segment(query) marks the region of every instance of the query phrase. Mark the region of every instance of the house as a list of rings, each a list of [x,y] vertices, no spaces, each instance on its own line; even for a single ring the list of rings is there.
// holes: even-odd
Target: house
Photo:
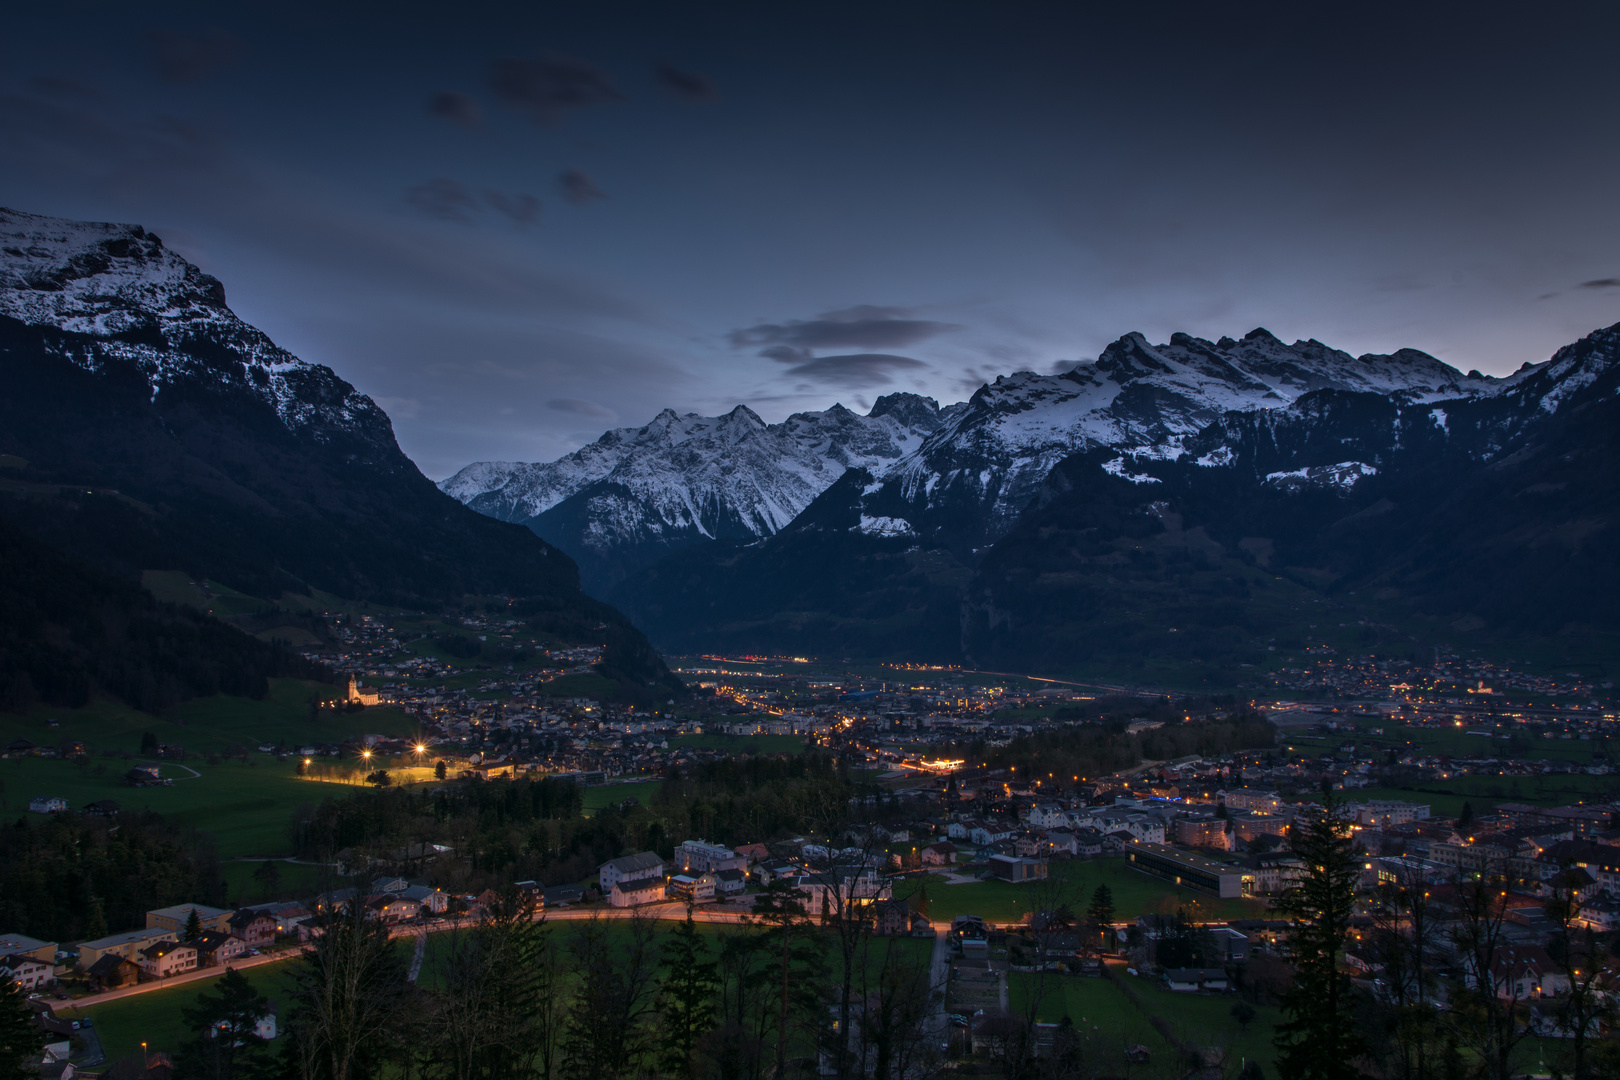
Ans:
[[[583,901],[584,895],[584,887],[576,886],[553,886],[545,889],[543,895],[543,901],[546,908],[566,907]]]
[[[159,979],[198,969],[198,953],[194,947],[166,938],[139,950],[139,965],[148,978]]]
[[[599,866],[600,888],[604,895],[611,893],[616,883],[622,879],[638,880],[655,876],[661,878],[664,874],[664,862],[655,852],[648,851],[611,860]]]
[[[1162,973],[1166,986],[1169,990],[1177,992],[1193,992],[1228,989],[1228,978],[1224,969],[1216,968],[1182,968],[1180,969],[1167,969]]]
[[[1038,803],[1031,807],[1028,816],[1028,824],[1035,828],[1048,829],[1064,826],[1068,824],[1068,815],[1061,807],[1051,803]]]
[[[367,917],[376,918],[387,924],[394,924],[417,918],[421,910],[421,904],[416,900],[395,894],[386,893],[366,898]]]
[[[277,919],[267,911],[247,909],[242,909],[233,914],[227,924],[231,934],[241,939],[247,947],[256,948],[274,943],[278,928]]]
[[[747,858],[726,847],[700,840],[688,840],[677,846],[674,852],[674,863],[680,867],[682,873],[688,874],[717,871],[723,869],[741,868],[747,865]]]
[[[730,868],[716,872],[717,888],[720,893],[728,895],[740,894],[746,890],[747,880],[743,870],[739,868]]]
[[[228,931],[231,917],[235,914],[232,910],[193,904],[181,904],[146,912],[146,926],[150,929],[162,929],[177,933],[185,931],[191,915],[195,911],[202,928],[206,930]]]
[[[1213,927],[1207,931],[1219,954],[1228,962],[1245,962],[1249,957],[1250,942],[1248,936],[1231,927]]]
[[[41,814],[53,814],[67,811],[69,807],[67,800],[57,796],[36,796],[30,800],[29,812]]]
[[[132,961],[116,954],[105,954],[86,970],[86,974],[93,984],[102,989],[114,989],[137,984],[142,969]]]
[[[102,799],[87,804],[83,811],[86,815],[110,818],[116,817],[121,810],[121,806],[116,800],[108,799]]]
[[[929,845],[921,850],[921,859],[923,866],[946,867],[954,865],[957,849],[955,845],[946,841],[942,841]]]
[[[988,859],[990,873],[997,878],[1011,882],[1026,882],[1044,879],[1048,876],[1048,865],[1047,860],[998,854]]]
[[[174,936],[168,929],[147,929],[129,931],[82,943],[79,947],[77,964],[80,970],[88,970],[105,955],[115,955],[138,962],[140,950],[154,942]]]
[[[166,781],[160,776],[160,766],[153,764],[148,765],[137,765],[125,773],[123,778],[126,784],[140,788],[166,785]]]
[[[695,874],[677,874],[670,878],[665,892],[669,898],[690,904],[698,904],[714,902],[719,881],[714,874],[706,872]]]
[[[968,831],[968,839],[977,846],[987,846],[1003,840],[1007,840],[1013,837],[1014,831],[1010,825],[1003,823],[982,823],[975,826]]]
[[[18,984],[23,990],[31,992],[45,986],[54,985],[56,981],[54,963],[44,963],[27,954],[17,954],[13,953],[0,958],[0,976]]]
[[[1077,829],[1073,832],[1074,842],[1073,854],[1077,857],[1084,858],[1092,858],[1102,855],[1105,845],[1105,837],[1098,829],[1086,827]]]
[[[199,966],[224,966],[234,959],[247,954],[248,946],[242,939],[231,934],[215,931],[206,931],[185,943],[196,950]]]
[[[884,936],[902,936],[910,933],[912,928],[912,912],[906,900],[889,899],[880,901],[873,905],[874,933]]]
[[[745,858],[750,866],[759,861],[770,858],[769,848],[763,844],[755,843],[738,846],[735,850],[736,854]]]
[[[665,899],[665,884],[660,861],[658,873],[638,878],[625,877],[616,879],[607,893],[611,907],[620,908],[630,907],[659,902]]]
[[[18,934],[0,934],[0,954],[19,954],[29,956],[44,963],[54,963],[58,946],[55,942],[44,941]]]
[[[1072,856],[1078,854],[1078,843],[1075,833],[1067,829],[1058,829],[1048,831],[1045,838],[1044,853],[1049,854],[1066,854]]]
[[[416,901],[422,910],[437,915],[442,914],[448,909],[450,896],[438,888],[424,885],[410,885],[399,894],[406,899]],[[537,885],[531,892],[540,906],[545,904]],[[517,883],[521,886],[525,884],[535,884],[531,883]]]
[[[768,885],[774,880],[786,877],[795,877],[801,872],[802,868],[785,859],[773,859],[757,864],[753,869],[753,875],[761,885]]]
[[[1492,974],[1496,996],[1500,999],[1522,1001],[1567,993],[1570,988],[1568,979],[1542,947],[1533,945],[1510,945],[1499,950],[1492,965]]]

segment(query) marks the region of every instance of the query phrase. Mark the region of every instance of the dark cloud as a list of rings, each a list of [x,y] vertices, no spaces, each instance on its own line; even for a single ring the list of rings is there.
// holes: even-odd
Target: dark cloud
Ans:
[[[598,419],[612,420],[617,418],[617,414],[611,410],[592,401],[569,398],[556,398],[547,401],[547,407],[554,411],[566,413]]]
[[[906,371],[928,370],[928,365],[916,359],[896,355],[875,353],[828,356],[806,359],[787,369],[786,374],[847,388],[870,387],[893,383],[892,375]]]
[[[1609,277],[1609,278],[1595,279],[1581,283],[1579,287],[1589,289],[1620,288],[1620,278]]]
[[[1079,364],[1079,360],[1069,359],[1061,359],[1052,362],[1049,366],[1048,373],[1054,375],[1061,375],[1073,370]]]
[[[469,95],[456,91],[440,91],[432,96],[427,105],[427,111],[432,115],[452,122],[468,128],[474,128],[480,125],[482,118],[481,111],[476,101]]]
[[[164,80],[177,83],[194,83],[214,75],[235,63],[243,50],[241,40],[227,30],[211,28],[195,34],[155,30],[150,36],[154,62],[160,75]]]
[[[461,182],[447,178],[437,178],[428,182],[408,189],[405,195],[405,202],[428,216],[444,220],[470,223],[477,209],[477,201]]]
[[[701,102],[717,100],[719,96],[718,89],[712,80],[701,74],[678,69],[668,64],[659,64],[656,68],[656,73],[659,83],[673,95],[688,101]]]
[[[625,100],[606,73],[583,61],[552,53],[537,60],[507,57],[494,60],[490,76],[491,88],[500,100],[511,108],[529,113],[536,122],[549,126],[558,125],[566,111]]]
[[[828,312],[815,319],[790,321],[776,324],[764,323],[731,332],[729,339],[733,347],[780,346],[803,351],[825,348],[890,348],[905,347],[961,328],[954,324],[911,318],[908,310],[903,308],[862,305]],[[777,348],[771,359],[786,359]]]
[[[601,191],[589,175],[578,169],[571,168],[560,174],[558,181],[564,198],[569,202],[576,205],[585,205],[597,199],[606,198],[605,192]]]
[[[519,193],[508,193],[492,190],[485,190],[484,195],[485,203],[517,224],[522,225],[532,224],[538,220],[541,209],[540,199],[532,195]]]

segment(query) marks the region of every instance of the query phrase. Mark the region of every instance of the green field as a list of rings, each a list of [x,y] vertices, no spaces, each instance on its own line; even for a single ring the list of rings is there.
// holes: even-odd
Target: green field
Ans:
[[[213,986],[213,980],[201,980],[169,988],[146,991],[84,1009],[59,1005],[56,1014],[69,1020],[89,1016],[93,1021],[109,1063],[121,1057],[140,1054],[142,1041],[155,1051],[174,1052],[189,1035],[181,1014],[182,1009],[194,1006],[199,994]],[[257,990],[266,995],[277,1008],[278,1016],[285,1017],[292,969],[291,962],[280,961],[248,969],[244,973]]]
[[[734,754],[795,754],[804,750],[806,740],[804,736],[792,735],[734,735],[706,733],[695,735],[682,735],[668,740],[671,748],[682,747],[727,751]]]
[[[1184,906],[1196,920],[1211,921],[1263,916],[1268,907],[1263,900],[1221,900],[1130,868],[1122,857],[1055,862],[1051,866],[1053,877],[1064,883],[1067,901],[1075,910],[1083,909],[1098,886],[1106,883],[1113,895],[1117,920],[1133,919],[1144,913],[1173,911]],[[1020,922],[1029,912],[1036,893],[1031,885],[994,881],[949,885],[943,876],[931,874],[907,879],[896,888],[896,896],[909,897],[926,883],[930,919],[945,922],[960,914],[974,914],[996,923]]]
[[[414,721],[398,709],[383,707],[351,712],[323,709],[312,719],[308,703],[339,696],[335,686],[289,679],[272,680],[269,693],[264,700],[217,696],[190,701],[156,717],[106,699],[99,699],[79,710],[39,705],[27,716],[0,715],[0,740],[7,742],[23,737],[42,746],[55,746],[72,739],[86,743],[93,756],[111,750],[138,753],[143,733],[151,732],[160,743],[182,745],[190,752],[202,754],[221,752],[233,746],[253,747],[263,743],[334,743],[367,733],[408,736],[415,733]],[[47,725],[51,718],[59,722],[55,729]]]
[[[644,805],[650,802],[660,786],[661,781],[651,780],[607,784],[590,787],[585,790],[582,801],[583,809],[588,812],[606,808],[632,796],[638,798]]]
[[[261,860],[232,860],[221,863],[222,876],[227,885],[226,898],[235,904],[247,905],[295,897],[308,897],[334,885],[335,867],[294,863],[281,860],[275,861],[278,876],[273,894],[266,897],[263,885],[253,875],[265,862]]]
[[[150,809],[179,826],[191,826],[214,835],[220,857],[284,855],[292,851],[288,828],[293,812],[302,804],[317,802],[344,789],[297,779],[292,763],[253,753],[246,764],[232,760],[213,766],[199,760],[180,765],[165,762],[162,775],[175,778],[169,787],[131,788],[120,779],[130,764],[116,759],[93,759],[84,767],[70,761],[38,758],[0,759],[0,810],[10,813],[24,812],[31,796],[60,795],[76,808],[100,799],[113,799],[126,809]]]
[[[1438,816],[1456,817],[1465,803],[1470,804],[1476,814],[1488,813],[1496,803],[1521,802],[1536,805],[1558,806],[1582,802],[1608,801],[1620,796],[1620,776],[1566,775],[1528,777],[1467,776],[1448,780],[1424,781],[1411,788],[1367,788],[1346,792],[1347,797],[1358,801],[1386,799],[1429,804]]]

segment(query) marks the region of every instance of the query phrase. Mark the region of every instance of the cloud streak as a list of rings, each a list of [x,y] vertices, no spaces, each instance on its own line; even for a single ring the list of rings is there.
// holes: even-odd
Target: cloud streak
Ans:
[[[673,96],[689,102],[709,102],[718,100],[719,96],[718,88],[713,81],[704,75],[676,68],[666,63],[661,63],[655,67],[656,77],[661,86]]]
[[[587,205],[592,202],[607,197],[590,176],[581,170],[574,168],[570,168],[561,173],[558,180],[562,195],[570,203],[576,205]]]
[[[490,73],[490,85],[497,98],[509,108],[528,113],[535,122],[550,127],[558,126],[570,111],[626,100],[606,72],[584,61],[549,52],[538,60],[512,57],[499,58],[493,62]]]
[[[761,347],[761,355],[784,362],[795,357],[807,357],[812,350],[828,348],[855,348],[878,349],[903,348],[962,328],[955,324],[913,318],[907,308],[861,305],[827,312],[814,319],[760,324],[732,331],[727,337],[734,348]]]
[[[803,360],[786,369],[786,374],[846,388],[871,387],[892,384],[894,376],[908,371],[917,372],[928,370],[929,365],[913,358],[892,354],[865,353],[825,356]]]
[[[457,91],[447,91],[436,92],[429,100],[426,107],[429,114],[467,128],[476,128],[482,123],[482,113],[477,103],[470,95]]]

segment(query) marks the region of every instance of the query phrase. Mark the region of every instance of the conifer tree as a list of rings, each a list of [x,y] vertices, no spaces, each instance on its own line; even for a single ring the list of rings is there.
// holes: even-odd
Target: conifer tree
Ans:
[[[1282,1080],[1357,1080],[1362,1074],[1356,1063],[1366,1050],[1353,1011],[1351,982],[1338,963],[1349,931],[1359,867],[1353,851],[1349,830],[1338,814],[1342,803],[1325,790],[1322,809],[1297,826],[1295,849],[1305,865],[1301,879],[1281,896],[1276,907],[1294,922],[1289,942],[1296,974],[1283,1003],[1285,1020],[1277,1026],[1274,1042],[1279,1051],[1275,1066]]]
[[[26,994],[18,982],[7,979],[0,988],[0,1077],[20,1077],[28,1075],[27,1064],[37,1064],[34,1058],[41,1044],[39,1034],[33,1023],[33,1014],[28,1004]]]
[[[661,1030],[658,1041],[660,1067],[668,1076],[689,1077],[693,1075],[693,1053],[699,1039],[714,1026],[716,1017],[715,997],[719,984],[716,961],[709,959],[710,950],[697,931],[689,908],[687,917],[664,942],[663,951],[666,970],[660,989]]]

